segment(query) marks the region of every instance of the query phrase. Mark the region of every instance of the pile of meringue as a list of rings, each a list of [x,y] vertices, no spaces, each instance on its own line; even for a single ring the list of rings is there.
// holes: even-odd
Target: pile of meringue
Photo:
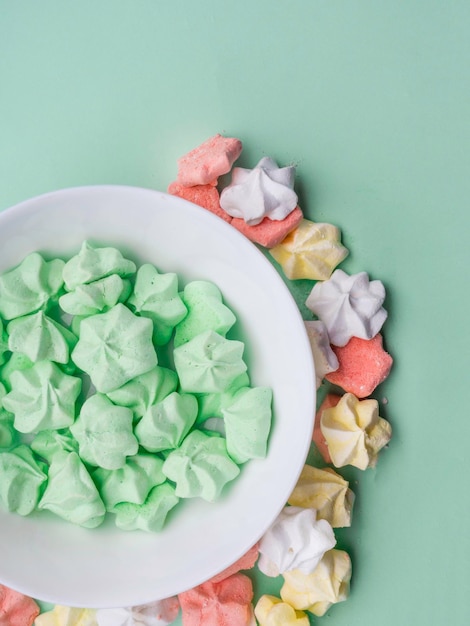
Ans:
[[[378,402],[370,396],[391,370],[392,358],[384,349],[380,331],[388,315],[384,308],[385,290],[380,280],[370,280],[365,272],[350,276],[336,266],[349,254],[340,241],[340,232],[335,226],[304,219],[294,189],[295,167],[279,167],[272,159],[264,157],[252,170],[232,166],[241,154],[242,146],[240,140],[216,135],[180,159],[177,180],[169,186],[168,191],[195,203],[216,214],[260,246],[267,248],[289,280],[307,279],[313,282],[306,304],[312,315],[305,323],[315,365],[316,379],[312,383],[322,399],[314,420],[313,448],[323,459],[323,467],[305,465],[286,506],[259,542],[236,563],[210,580],[175,597],[140,607],[101,610],[75,609],[59,606],[37,617],[33,613],[30,599],[15,595],[15,610],[6,590],[0,592],[0,614],[9,616],[11,626],[30,626],[35,618],[35,626],[164,626],[172,623],[180,612],[185,626],[309,626],[311,615],[322,616],[335,604],[346,600],[349,594],[352,569],[349,554],[336,546],[335,528],[350,527],[355,496],[346,480],[335,470],[349,465],[364,470],[375,466],[380,452],[391,439],[391,425],[380,416]],[[279,596],[263,595],[255,600],[252,581],[248,571],[256,566],[265,577],[282,577]],[[223,188],[218,178],[232,172],[232,182]],[[26,616],[15,621],[14,615]]]

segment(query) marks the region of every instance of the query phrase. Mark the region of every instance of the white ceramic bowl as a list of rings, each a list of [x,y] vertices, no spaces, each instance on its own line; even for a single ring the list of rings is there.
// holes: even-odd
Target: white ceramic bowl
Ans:
[[[239,477],[225,489],[221,499],[212,504],[198,499],[188,500],[177,510],[161,533],[125,532],[108,523],[93,531],[77,527],[44,512],[27,517],[9,514],[0,503],[0,582],[41,600],[79,607],[106,607],[131,606],[170,596],[199,584],[234,562],[262,536],[286,502],[303,466],[311,440],[315,401],[314,373],[311,352],[300,313],[284,282],[262,252],[231,226],[203,209],[178,198],[152,190],[120,186],[94,186],[61,190],[28,200],[0,214],[0,272],[17,265],[29,252],[39,251],[51,256],[72,256],[85,239],[118,247],[138,263],[151,262],[161,270],[177,272],[183,283],[195,279],[206,279],[215,282],[238,317],[236,334],[246,342],[245,356],[253,384],[271,386],[274,394],[274,417],[267,458],[245,463]]]

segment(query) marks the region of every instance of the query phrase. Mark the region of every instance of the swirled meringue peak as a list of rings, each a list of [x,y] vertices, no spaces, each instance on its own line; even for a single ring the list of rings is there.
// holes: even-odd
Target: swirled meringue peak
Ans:
[[[152,343],[153,324],[150,319],[135,316],[125,305],[119,303],[105,313],[99,314],[83,319],[80,324],[80,338],[72,353],[71,358],[77,366],[88,374],[97,390],[102,393],[113,391],[133,378],[150,370],[157,365],[157,356]]]
[[[170,340],[174,327],[187,315],[187,310],[178,292],[178,276],[174,273],[160,274],[152,264],[144,264],[138,270],[133,292],[127,302],[133,310],[140,315],[150,318],[154,324],[154,340],[157,345],[164,345]]]
[[[35,459],[30,448],[25,445],[21,445],[10,451],[6,452],[0,452],[0,473],[1,477],[0,486],[0,498],[8,510],[23,515],[28,515],[35,509],[42,494],[47,480],[46,465]]]
[[[47,263],[39,253],[32,253],[25,258],[20,265],[13,269],[0,275],[0,314],[7,321],[33,312],[46,307],[50,299],[56,297],[63,284],[62,270],[65,262],[57,258]]]
[[[126,277],[135,273],[136,267],[135,263],[123,257],[122,253],[118,249],[111,247],[94,247],[88,241],[84,241],[78,254],[71,258],[63,267],[63,280],[68,291],[75,289],[78,285],[90,283],[114,274],[117,274],[122,277]]]
[[[33,599],[7,587],[0,585],[0,623],[4,626],[32,626],[35,619],[38,615],[40,611],[39,607]]]
[[[185,392],[196,393],[215,393],[222,392],[229,387],[235,379],[246,371],[247,367],[242,358],[244,347],[242,342],[235,340],[229,340],[211,330],[198,335],[189,341],[175,348],[174,353],[175,368],[179,377],[181,387]]]
[[[113,510],[116,515],[115,523],[121,530],[134,530],[138,529],[150,532],[159,532],[163,527],[169,511],[175,507],[179,502],[179,498],[176,494],[174,487],[167,482],[155,486],[150,492],[145,502],[141,505],[124,502],[116,505]]]
[[[14,371],[11,375],[12,390],[2,399],[4,408],[14,414],[14,428],[22,433],[33,433],[41,430],[66,428],[70,426],[75,418],[75,404],[81,389],[82,382],[80,378],[64,374],[56,364],[48,361],[41,361],[27,369]]]
[[[36,434],[30,445],[33,451],[50,463],[55,455],[56,454],[62,452],[78,452],[78,442],[71,434],[68,428],[61,430],[44,430]]]
[[[254,610],[259,626],[310,626],[310,621],[306,613],[294,609],[291,605],[272,595],[264,594],[259,599]]]
[[[366,272],[361,272],[350,276],[338,268],[327,281],[316,283],[306,301],[307,307],[325,323],[331,343],[336,346],[345,346],[353,336],[365,339],[372,339],[380,330],[387,317],[387,311],[382,307],[385,297],[385,290],[381,281],[377,280],[370,281]]]
[[[259,547],[260,556],[258,562],[259,569],[267,576],[274,577],[294,569],[298,569],[307,574],[312,572],[316,567],[325,553],[336,545],[336,540],[331,526],[326,520],[317,520],[316,509],[286,506],[272,525],[261,539]]]
[[[275,161],[268,157],[263,157],[252,170],[238,167],[233,169],[231,182],[222,192],[220,198],[220,206],[231,216],[237,218],[243,218],[248,225],[257,225],[266,217],[272,220],[284,220],[297,206],[298,197],[294,190],[295,170],[294,166],[280,168]]]
[[[63,364],[68,363],[70,350],[77,342],[77,337],[66,328],[49,317],[42,311],[38,311],[37,313],[17,318],[9,323],[7,329],[9,336],[8,346],[11,351],[25,354],[32,362],[43,361],[52,361]]]
[[[106,510],[97,489],[83,463],[75,452],[69,453],[59,453],[54,456],[49,469],[49,480],[45,491],[38,505],[38,509],[46,509],[68,521],[89,528],[95,528],[103,522]]]
[[[228,456],[225,439],[215,434],[209,435],[195,429],[184,439],[180,447],[170,453],[164,463],[162,470],[168,479],[176,483],[176,495],[183,498],[199,497],[212,502],[218,497],[224,485],[235,478],[241,470]]]
[[[79,416],[70,428],[73,435],[79,444],[79,453],[81,458],[89,464],[111,470],[116,470],[121,468],[125,465],[127,457],[138,453],[138,442],[132,430],[133,414],[129,408],[114,405],[105,395],[97,393],[86,400],[81,409]]]
[[[131,292],[131,284],[129,280],[121,278],[118,274],[111,274],[110,276],[94,281],[90,283],[77,285],[72,291],[63,295],[59,298],[59,305],[65,312],[71,315],[88,316],[107,311],[119,302],[123,302],[127,299]]]
[[[51,611],[44,612],[36,618],[34,626],[98,626],[96,619],[96,612],[94,609],[82,608],[76,608],[59,605],[55,605]]]
[[[133,607],[123,608],[101,609],[96,611],[96,619],[99,626],[167,626],[173,623],[177,618],[180,608],[179,599],[175,596],[147,604]]]

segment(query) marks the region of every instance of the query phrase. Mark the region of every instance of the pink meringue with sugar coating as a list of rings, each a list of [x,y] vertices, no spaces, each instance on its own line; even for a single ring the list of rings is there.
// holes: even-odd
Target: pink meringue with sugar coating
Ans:
[[[234,563],[210,579],[210,582],[219,582],[232,575],[239,572],[241,570],[247,570],[253,568],[258,558],[259,552],[259,543],[257,543]]]
[[[213,213],[225,221],[229,223],[233,220],[220,206],[219,201],[219,193],[216,187],[212,185],[198,185],[187,187],[177,182],[172,182],[168,187],[168,194],[180,197],[201,207]]]
[[[33,599],[5,586],[0,585],[0,626],[32,626],[35,619],[38,615],[40,611],[39,607]]]
[[[204,185],[210,184],[213,185],[217,184],[218,177],[229,172],[233,164],[241,154],[242,148],[242,143],[239,139],[224,137],[217,133],[216,135],[208,139],[200,145],[178,159],[178,169],[177,182],[185,186]]]
[[[282,242],[299,224],[303,218],[303,213],[298,206],[282,220],[274,220],[266,217],[257,225],[248,225],[243,218],[232,218],[231,225],[253,242],[258,244],[266,248],[273,248]]]
[[[252,581],[246,575],[237,573],[219,582],[215,583],[209,581],[178,595],[182,611],[183,626],[252,626],[253,622],[253,592]]]

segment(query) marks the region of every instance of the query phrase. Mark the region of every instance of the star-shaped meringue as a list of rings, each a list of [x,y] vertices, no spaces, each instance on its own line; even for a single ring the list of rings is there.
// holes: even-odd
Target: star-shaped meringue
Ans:
[[[178,615],[180,608],[179,602],[177,597],[171,597],[143,605],[123,608],[101,609],[97,610],[96,615],[96,619],[98,626],[167,626],[175,621]]]
[[[229,138],[216,134],[188,153],[182,156],[178,161],[178,167],[177,182],[188,187],[196,185],[216,184],[218,177],[230,171],[233,164],[239,157],[242,149],[242,144],[240,140],[235,138]]]
[[[365,339],[370,339],[378,333],[387,317],[387,311],[382,307],[385,297],[385,290],[381,281],[377,280],[370,281],[366,272],[361,272],[350,276],[338,268],[327,281],[316,283],[306,301],[306,306],[323,321],[326,327],[332,344],[336,346],[344,346],[353,336]]]
[[[32,626],[35,619],[38,615],[40,611],[39,607],[33,599],[5,586],[0,584],[0,624],[7,626]]]
[[[255,607],[255,615],[258,621],[259,626],[310,626],[310,621],[306,613],[297,610],[289,604],[274,596],[265,594],[260,597]]]
[[[316,388],[320,387],[326,374],[333,372],[338,369],[339,365],[337,357],[331,348],[328,335],[325,324],[318,319],[313,321],[305,321],[305,326],[312,351],[315,366]]]
[[[238,167],[233,169],[231,182],[222,192],[220,198],[220,206],[231,216],[237,218],[243,218],[248,225],[258,225],[266,216],[273,220],[284,220],[297,206],[298,195],[293,191],[295,176],[295,167],[291,166],[280,168],[275,161],[268,157],[263,157],[252,170]]]
[[[96,611],[93,609],[73,608],[60,605],[55,605],[53,609],[38,616],[33,626],[98,626],[96,619]]]

